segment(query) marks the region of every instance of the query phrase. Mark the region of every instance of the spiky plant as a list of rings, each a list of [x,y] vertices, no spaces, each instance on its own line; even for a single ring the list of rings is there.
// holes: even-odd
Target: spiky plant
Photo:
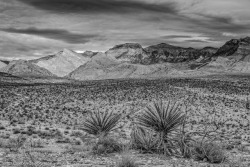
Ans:
[[[165,105],[161,100],[157,102],[154,102],[150,105],[146,107],[146,108],[141,114],[136,116],[136,121],[138,125],[152,130],[156,132],[160,135],[161,142],[160,143],[164,149],[164,153],[168,154],[172,154],[176,152],[176,149],[173,143],[174,141],[173,135],[181,124],[183,123],[185,116],[179,109],[179,104],[175,103],[171,103],[169,100]]]
[[[98,136],[106,137],[108,133],[114,130],[119,121],[121,117],[121,114],[113,114],[112,112],[106,111],[104,112],[97,111],[90,113],[86,118],[83,123],[83,126],[80,128],[84,131],[88,133],[93,135]]]

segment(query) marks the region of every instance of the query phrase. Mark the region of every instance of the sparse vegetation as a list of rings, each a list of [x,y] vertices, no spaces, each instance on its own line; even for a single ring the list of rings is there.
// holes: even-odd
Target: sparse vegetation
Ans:
[[[0,83],[1,106],[0,115],[0,154],[3,158],[0,162],[0,166],[9,167],[16,166],[15,162],[23,162],[25,155],[25,150],[39,163],[49,166],[63,166],[71,164],[86,164],[94,166],[114,166],[121,155],[122,147],[131,144],[128,151],[137,163],[141,166],[170,166],[174,164],[181,166],[204,166],[208,163],[219,163],[226,166],[232,163],[243,166],[249,166],[250,118],[247,99],[250,91],[250,80],[246,77],[240,78],[238,83],[233,75],[224,80],[198,79],[130,80],[122,80],[90,81],[77,84],[18,84]],[[10,145],[10,140],[16,140],[19,136],[23,136],[28,140],[21,144]],[[178,107],[172,103],[168,107],[168,101],[179,101]],[[166,156],[157,154],[157,159],[155,153],[165,153],[165,155],[174,155],[166,160]],[[222,143],[223,140],[223,146],[219,147],[213,143]],[[152,107],[147,107],[151,102],[155,102]],[[191,161],[192,157],[199,161]],[[159,98],[163,102],[156,102]],[[172,158],[178,159],[172,162]],[[165,143],[165,150],[162,144]]]

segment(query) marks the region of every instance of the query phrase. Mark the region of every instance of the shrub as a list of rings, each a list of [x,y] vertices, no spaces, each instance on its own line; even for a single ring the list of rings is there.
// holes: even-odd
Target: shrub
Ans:
[[[22,135],[21,135],[16,138],[11,138],[9,139],[6,147],[10,149],[10,151],[12,151],[17,152],[24,144],[26,140],[26,138]]]
[[[56,143],[70,143],[70,139],[66,137],[59,137],[56,141]]]
[[[93,153],[98,154],[106,154],[111,153],[118,152],[122,151],[123,145],[118,142],[112,138],[108,138],[107,137],[100,139],[94,146],[92,149]]]
[[[116,166],[119,167],[139,167],[139,166],[135,161],[134,159],[129,156],[125,156],[123,157],[122,157],[121,161],[118,162]]]
[[[111,112],[106,111],[102,113],[99,111],[95,112],[94,112],[88,115],[83,124],[82,130],[90,134],[98,136],[102,136],[105,137],[110,131],[114,130],[121,116],[120,114],[116,115]]]
[[[34,140],[30,140],[30,146],[33,148],[43,148],[44,146],[44,142],[40,139],[34,139],[36,140],[32,139]]]
[[[198,143],[194,144],[193,150],[192,151],[193,157],[195,160],[202,161],[207,161],[211,163],[220,163],[224,161],[226,157],[224,153],[224,152],[220,146],[214,143],[209,142],[206,142],[202,143]]]
[[[79,131],[72,131],[70,136],[78,137],[82,137],[83,135],[83,133]]]
[[[146,107],[146,108],[141,114],[136,116],[136,122],[138,125],[154,131],[160,136],[160,141],[161,145],[164,149],[164,154],[172,155],[178,152],[176,146],[174,146],[174,137],[173,135],[174,133],[183,122],[185,117],[179,109],[179,105],[177,103],[171,104],[169,100],[166,105],[161,101],[157,102],[154,102],[150,105]]]
[[[159,136],[155,135],[155,133],[153,131],[141,129],[143,128],[136,128],[134,129],[131,134],[132,143],[131,143],[133,148],[136,149],[138,149],[144,152],[145,153],[153,153],[160,152],[159,147],[160,140]]]

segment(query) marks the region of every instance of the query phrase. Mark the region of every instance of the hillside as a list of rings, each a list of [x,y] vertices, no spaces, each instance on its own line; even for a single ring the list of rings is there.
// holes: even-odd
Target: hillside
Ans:
[[[54,55],[52,55],[38,59],[30,61],[35,64],[46,69],[55,75],[62,77],[67,75],[74,70],[83,64],[84,64],[90,60],[90,58],[84,56],[73,51],[67,49],[63,49],[65,50],[61,51]]]
[[[28,61],[22,60],[18,60],[16,61],[11,61],[8,65],[3,68],[0,69],[0,72],[2,72],[18,76],[36,76],[40,77],[43,76],[55,76],[52,73],[47,70],[32,63]]]

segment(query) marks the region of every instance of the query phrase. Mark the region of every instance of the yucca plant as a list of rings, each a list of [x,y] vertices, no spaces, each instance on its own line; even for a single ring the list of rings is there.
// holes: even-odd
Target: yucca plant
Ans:
[[[80,128],[84,131],[90,134],[101,137],[105,137],[107,136],[109,132],[113,131],[117,125],[121,117],[121,114],[113,114],[112,112],[106,111],[104,112],[96,111],[94,112],[89,114],[86,118],[83,123],[83,126]]]
[[[152,130],[159,134],[161,141],[159,144],[164,148],[164,153],[167,154],[171,155],[176,153],[177,149],[173,142],[174,142],[174,138],[173,136],[179,127],[183,123],[185,116],[179,109],[179,104],[175,102],[176,103],[172,103],[169,101],[165,104],[161,100],[157,102],[154,102],[148,106],[146,108],[141,114],[136,116],[136,122],[139,126],[147,128]]]

